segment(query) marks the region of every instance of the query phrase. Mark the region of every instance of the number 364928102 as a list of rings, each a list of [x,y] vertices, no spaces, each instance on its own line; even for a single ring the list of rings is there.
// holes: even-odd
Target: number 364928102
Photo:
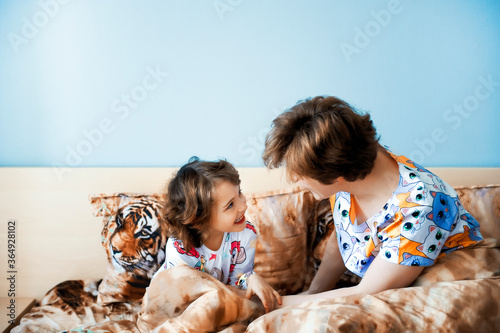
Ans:
[[[9,257],[8,264],[10,269],[14,269],[15,268],[16,248],[16,221],[8,221],[8,259]]]

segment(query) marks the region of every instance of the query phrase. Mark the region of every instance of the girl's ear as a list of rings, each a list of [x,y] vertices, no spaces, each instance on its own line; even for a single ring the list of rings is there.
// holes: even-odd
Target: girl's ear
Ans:
[[[336,183],[340,184],[346,181],[345,180],[343,177],[339,177],[338,179],[337,177]]]

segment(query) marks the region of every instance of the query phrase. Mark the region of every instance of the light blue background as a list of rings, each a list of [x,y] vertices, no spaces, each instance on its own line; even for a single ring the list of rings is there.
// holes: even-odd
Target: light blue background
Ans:
[[[297,1],[213,0],[203,1],[64,1],[60,0],[16,1],[0,1],[0,166],[181,166],[193,154],[205,159],[225,158],[239,166],[262,166],[261,156],[265,136],[274,117],[284,109],[307,97],[319,95],[334,95],[371,114],[383,143],[427,166],[500,167],[500,3],[496,1],[341,1],[311,0]],[[135,93],[134,107],[127,107],[121,98]],[[147,75],[155,70],[169,75],[156,81]],[[461,114],[453,111],[460,104],[465,111]],[[486,86],[482,80],[494,81]]]

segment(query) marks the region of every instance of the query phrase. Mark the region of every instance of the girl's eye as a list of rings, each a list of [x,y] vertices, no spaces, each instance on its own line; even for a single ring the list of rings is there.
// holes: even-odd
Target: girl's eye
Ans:
[[[228,205],[227,209],[229,209],[233,207],[233,202],[232,202]]]

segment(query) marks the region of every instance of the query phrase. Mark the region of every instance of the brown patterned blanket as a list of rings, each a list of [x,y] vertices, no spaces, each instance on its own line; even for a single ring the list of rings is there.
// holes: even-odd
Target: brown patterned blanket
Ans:
[[[263,316],[263,310],[259,303],[246,299],[207,274],[184,267],[164,271],[165,276],[158,276],[160,283],[153,283],[146,294],[141,311],[141,304],[126,302],[103,306],[96,305],[96,299],[81,281],[61,284],[45,297],[42,303],[51,302],[34,309],[13,332],[52,332],[67,331],[90,332],[281,332],[298,332],[300,327],[306,332],[497,332],[500,326],[500,314],[498,304],[500,297],[500,276],[483,279],[436,283],[431,285],[392,290],[373,295],[356,296],[309,302],[276,310]],[[185,288],[173,290],[171,283],[180,283]]]
[[[258,299],[246,300],[240,291],[224,285],[207,274],[182,266],[162,272],[149,285],[151,272],[156,271],[165,237],[154,214],[159,198],[155,196],[121,194],[109,196],[94,196],[91,201],[97,216],[103,216],[103,244],[108,254],[109,263],[108,274],[100,281],[67,281],[55,286],[11,332],[289,332],[500,332],[500,186],[457,189],[464,205],[481,223],[481,231],[486,240],[473,248],[462,249],[440,259],[435,265],[428,267],[411,287],[386,291],[372,295],[360,295],[328,300],[318,300],[287,307],[265,314]],[[325,240],[333,230],[328,207],[324,202],[315,202],[308,193],[294,190],[249,196],[248,219],[254,223],[259,232],[255,270],[283,294],[292,294],[306,289],[322,256]],[[140,234],[139,225],[157,233],[143,242],[136,242],[134,246],[142,249],[141,257],[124,256],[131,244],[123,244],[128,227]],[[340,284],[350,286],[360,280],[347,273]]]

